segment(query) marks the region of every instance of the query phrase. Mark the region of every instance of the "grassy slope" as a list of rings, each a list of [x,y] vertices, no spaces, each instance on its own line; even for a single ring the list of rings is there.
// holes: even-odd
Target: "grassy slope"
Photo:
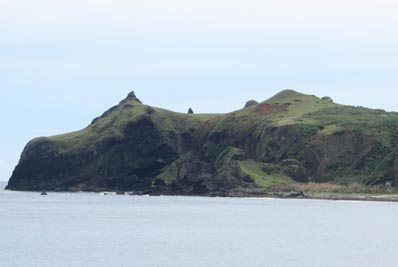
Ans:
[[[129,121],[133,121],[146,113],[145,106],[135,101],[129,101],[125,103],[132,106],[120,105],[114,108],[114,110],[105,116],[101,117],[94,123],[82,130],[70,133],[49,137],[48,139],[55,142],[58,145],[60,153],[66,153],[75,149],[89,146],[93,143],[111,137],[121,137],[123,129]]]
[[[302,94],[291,90],[284,90],[263,103],[278,105],[289,104],[287,111],[272,115],[271,120],[267,115],[259,116],[252,113],[256,106],[249,107],[238,111],[227,114],[184,114],[147,106],[132,100],[127,101],[117,107],[111,112],[93,124],[82,130],[76,132],[50,137],[50,140],[57,141],[76,141],[100,137],[97,135],[108,136],[120,136],[126,124],[146,114],[148,107],[154,110],[152,117],[157,125],[166,131],[170,130],[175,131],[184,130],[204,124],[209,123],[216,125],[215,129],[233,126],[238,123],[246,124],[250,122],[266,119],[279,126],[291,124],[327,124],[322,133],[329,134],[342,129],[342,126],[352,123],[371,123],[375,124],[380,120],[391,122],[398,122],[398,115],[394,113],[387,113],[382,111],[351,107],[339,105],[326,100],[323,100],[314,96]],[[251,116],[257,120],[250,120]]]
[[[239,162],[240,167],[243,172],[248,175],[253,179],[257,186],[261,187],[262,188],[266,188],[279,184],[289,184],[294,182],[294,181],[287,177],[280,174],[275,173],[269,174],[265,173],[261,168],[262,164],[258,162],[251,160],[245,160],[247,161],[243,161]]]
[[[259,115],[252,113],[256,106],[252,106],[238,111],[225,114],[184,114],[147,106],[133,100],[129,100],[118,106],[111,112],[83,130],[71,133],[49,137],[54,141],[67,141],[83,139],[98,138],[98,135],[109,136],[120,136],[125,125],[129,122],[134,120],[147,113],[148,108],[154,110],[152,117],[157,125],[166,131],[168,130],[179,131],[194,127],[208,123],[212,126],[216,125],[215,129],[227,126],[233,126],[240,123],[247,124],[265,120],[279,126],[291,124],[317,124],[325,126],[322,133],[329,134],[342,130],[344,126],[355,125],[364,125],[379,126],[385,124],[390,124],[391,131],[398,126],[398,113],[389,113],[385,111],[339,105],[327,100],[323,100],[315,96],[302,94],[291,90],[285,90],[262,103],[277,105],[289,104],[287,110],[270,116],[264,115]]]
[[[147,106],[133,100],[129,100],[117,106],[110,112],[104,116],[102,116],[95,122],[82,130],[65,134],[48,137],[49,140],[56,142],[60,149],[59,151],[65,153],[81,146],[89,146],[92,142],[96,142],[111,137],[122,137],[124,128],[128,123],[138,119],[149,114],[148,110],[150,110],[151,117],[156,126],[164,132],[178,132],[185,131],[191,128],[199,128],[199,131],[204,129],[197,126],[208,122],[212,122],[217,120],[221,116],[216,114],[186,114],[174,112],[159,108]]]
[[[272,104],[288,104],[288,111],[276,115],[273,119],[273,123],[279,126],[293,124],[311,124],[320,126],[323,129],[318,133],[328,135],[336,133],[348,128],[366,132],[371,132],[378,135],[382,139],[388,136],[394,135],[398,138],[397,130],[398,126],[398,113],[381,110],[370,109],[362,107],[347,106],[334,103],[329,100],[324,100],[312,95],[307,95],[296,92],[292,90],[284,90],[263,103]]]
[[[276,116],[273,121],[279,126],[284,125],[300,123],[313,123],[314,121],[310,118],[303,116],[323,109],[339,106],[330,101],[323,100],[315,96],[302,94],[292,90],[284,90],[263,103],[278,105],[288,104],[288,111],[280,114]]]

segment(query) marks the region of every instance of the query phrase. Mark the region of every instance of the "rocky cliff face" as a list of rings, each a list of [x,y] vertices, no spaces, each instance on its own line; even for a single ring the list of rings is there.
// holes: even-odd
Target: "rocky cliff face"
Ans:
[[[227,195],[235,189],[248,193],[280,183],[314,182],[363,183],[374,184],[397,180],[398,114],[381,111],[338,105],[327,99],[323,99],[287,90],[262,103],[252,101],[241,110],[226,114],[215,115],[203,114],[181,114],[145,105],[131,92],[128,97],[96,119],[86,128],[80,131],[64,135],[34,139],[25,148],[6,189],[14,190],[95,191],[129,191],[142,193],[212,195]]]

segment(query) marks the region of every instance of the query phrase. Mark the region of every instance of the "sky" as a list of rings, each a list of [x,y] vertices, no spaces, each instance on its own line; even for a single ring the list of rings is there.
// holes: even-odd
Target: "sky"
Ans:
[[[331,1],[299,0],[147,0],[143,1],[101,0],[0,0],[0,116],[1,120],[0,143],[0,181],[8,180],[26,143],[34,137],[52,135],[80,129],[88,125],[92,119],[117,103],[132,89],[144,103],[183,112],[192,107],[195,112],[227,112],[241,108],[247,100],[254,99],[261,101],[286,88],[320,96],[330,96],[338,103],[380,108],[392,111],[398,110],[398,15],[398,2],[390,0],[335,0]]]

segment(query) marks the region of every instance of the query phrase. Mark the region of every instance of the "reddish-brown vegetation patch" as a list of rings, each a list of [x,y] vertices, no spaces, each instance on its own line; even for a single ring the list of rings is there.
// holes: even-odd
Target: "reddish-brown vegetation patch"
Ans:
[[[287,111],[288,107],[288,105],[286,104],[281,105],[275,104],[271,104],[264,103],[257,105],[257,107],[255,108],[255,112],[262,115],[272,115],[283,112]]]

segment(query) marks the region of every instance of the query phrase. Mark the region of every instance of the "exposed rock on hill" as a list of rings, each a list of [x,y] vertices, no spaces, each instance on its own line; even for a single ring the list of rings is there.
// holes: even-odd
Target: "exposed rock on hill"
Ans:
[[[248,107],[253,106],[258,104],[258,102],[254,100],[250,100],[246,102],[245,107],[245,108]]]
[[[68,134],[34,139],[27,144],[6,189],[17,190],[56,191],[132,191],[138,193],[212,195],[231,195],[233,191],[239,190],[245,194],[277,184],[312,182],[360,183],[373,184],[398,181],[398,114],[383,111],[339,105],[326,98],[322,99],[286,89],[263,103],[249,103],[244,109],[226,114],[183,114],[145,105],[131,92],[125,99],[96,119],[86,129]]]
[[[134,91],[132,91],[126,96],[128,97],[124,100],[130,100],[135,101],[141,103],[142,103],[136,96]]]

